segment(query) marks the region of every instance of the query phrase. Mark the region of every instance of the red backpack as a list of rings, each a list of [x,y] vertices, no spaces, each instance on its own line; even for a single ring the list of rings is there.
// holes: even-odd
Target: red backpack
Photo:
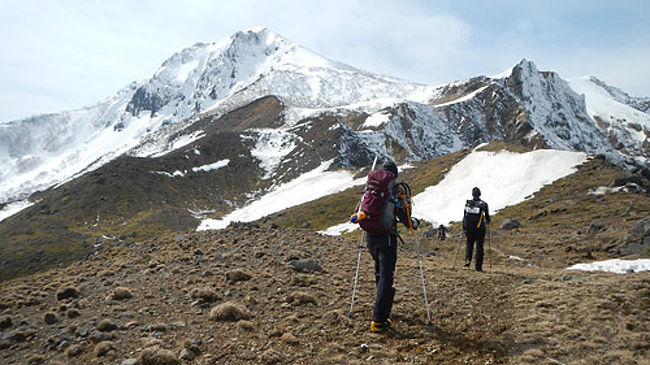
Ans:
[[[396,176],[390,171],[380,169],[371,171],[368,175],[364,195],[361,204],[361,210],[366,214],[366,218],[359,222],[361,228],[367,232],[383,234],[390,234],[394,219],[395,200],[392,195],[395,184]]]

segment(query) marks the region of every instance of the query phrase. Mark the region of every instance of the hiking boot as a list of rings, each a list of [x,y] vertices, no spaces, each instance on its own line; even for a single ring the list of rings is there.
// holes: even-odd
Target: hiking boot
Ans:
[[[471,262],[470,260],[465,260],[464,267],[469,267]]]
[[[370,326],[371,332],[379,333],[380,332],[391,332],[391,321],[392,320],[388,319],[384,322],[378,322],[372,321]]]
[[[481,268],[476,268],[475,270],[478,272],[483,272],[483,269]]]

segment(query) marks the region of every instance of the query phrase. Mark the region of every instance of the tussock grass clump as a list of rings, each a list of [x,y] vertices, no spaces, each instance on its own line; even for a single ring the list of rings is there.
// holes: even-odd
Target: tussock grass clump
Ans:
[[[108,332],[116,330],[118,327],[116,324],[111,321],[107,319],[103,319],[97,326],[97,330],[103,332]]]
[[[43,364],[45,363],[45,359],[43,356],[39,355],[33,355],[28,359],[27,364],[32,365]]]
[[[133,298],[133,294],[132,294],[131,290],[125,287],[116,287],[111,293],[108,298],[109,302],[111,300],[117,300],[119,301]]]
[[[114,352],[115,350],[115,346],[113,342],[111,341],[100,341],[95,347],[95,353],[97,357],[107,356],[110,352]]]
[[[237,327],[241,330],[248,332],[251,332],[255,330],[255,326],[253,323],[253,322],[246,320],[241,320],[237,323]]]
[[[13,326],[13,322],[11,317],[9,316],[2,316],[4,317],[0,318],[0,331],[4,330]]]
[[[79,296],[79,291],[76,287],[68,285],[64,285],[57,291],[56,296],[57,300],[63,300],[71,298],[78,298]]]
[[[159,347],[150,347],[143,350],[140,354],[138,358],[138,363],[141,365],[176,365],[181,364],[174,353],[168,350],[163,349]]]
[[[300,342],[296,336],[288,332],[282,335],[280,339],[284,342],[290,345],[296,345],[300,343]]]
[[[315,298],[311,295],[307,293],[303,292],[297,292],[287,296],[287,303],[295,305],[303,305],[311,303],[312,304],[317,305]]]
[[[75,309],[71,309],[67,311],[66,312],[66,316],[71,319],[76,318],[80,316],[81,316],[81,312]]]
[[[68,357],[75,357],[80,355],[83,351],[82,347],[81,347],[78,345],[69,345],[64,352],[64,354]]]
[[[58,322],[59,318],[57,314],[53,312],[49,312],[44,314],[44,321],[45,323],[50,325],[54,324]]]
[[[246,281],[251,279],[251,275],[239,269],[235,269],[235,270],[230,271],[226,274],[227,278],[227,280],[231,283],[235,283],[241,281]]]
[[[145,338],[141,341],[143,341],[143,347],[148,348],[158,347],[162,347],[164,344],[165,343],[161,340],[156,338]]]
[[[231,302],[226,302],[215,307],[210,311],[209,318],[210,320],[223,321],[236,321],[242,319],[249,319],[251,315],[250,311],[243,305]]]
[[[190,290],[190,297],[195,300],[198,300],[205,303],[211,303],[217,301],[219,297],[218,293],[214,290],[208,287],[200,287]]]

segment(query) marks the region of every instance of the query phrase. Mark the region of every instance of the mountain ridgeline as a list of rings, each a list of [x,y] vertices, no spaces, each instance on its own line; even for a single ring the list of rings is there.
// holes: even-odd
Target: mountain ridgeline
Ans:
[[[368,166],[376,155],[399,162],[422,162],[495,141],[530,149],[549,148],[599,154],[628,173],[645,174],[650,158],[650,118],[647,98],[634,98],[593,78],[589,85],[606,91],[623,115],[595,115],[588,95],[579,94],[555,72],[539,71],[532,61],[523,60],[501,76],[482,76],[437,86],[425,85],[371,73],[324,58],[264,28],[237,33],[223,42],[193,45],[165,61],[150,80],[136,81],[106,100],[92,107],[0,124],[0,161],[5,168],[0,172],[0,204],[27,199],[35,204],[0,222],[1,256],[0,267],[0,280],[28,273],[75,258],[85,257],[104,244],[128,244],[174,232],[194,230],[203,217],[221,217],[330,160],[331,167],[356,170]],[[220,168],[204,168],[220,162]]]

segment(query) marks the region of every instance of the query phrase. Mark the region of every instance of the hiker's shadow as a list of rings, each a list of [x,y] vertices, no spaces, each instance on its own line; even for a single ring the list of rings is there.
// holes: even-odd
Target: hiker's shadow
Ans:
[[[411,339],[422,336],[428,339],[434,339],[444,345],[454,347],[466,351],[474,351],[484,353],[492,353],[497,361],[508,356],[508,349],[513,345],[503,341],[493,340],[478,340],[467,336],[461,333],[450,331],[434,323],[427,323],[423,321],[410,318],[403,317],[398,319],[408,324],[408,331],[400,330],[400,326],[396,326],[390,337],[401,339]],[[415,333],[412,329],[418,326],[422,329]]]

